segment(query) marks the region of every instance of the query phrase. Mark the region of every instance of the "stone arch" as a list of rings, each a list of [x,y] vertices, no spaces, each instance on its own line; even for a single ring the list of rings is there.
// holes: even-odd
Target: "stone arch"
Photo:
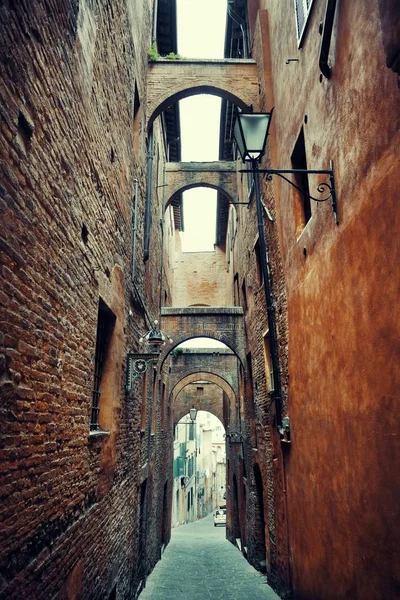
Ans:
[[[230,101],[244,111],[249,111],[251,106],[234,94],[228,89],[224,89],[219,87],[208,85],[201,85],[190,87],[188,87],[188,82],[184,80],[172,94],[170,90],[166,90],[158,99],[158,106],[148,107],[152,110],[148,122],[148,130],[156,118],[169,106],[185,98],[196,95],[214,95]]]
[[[232,350],[242,364],[245,365],[243,357],[243,351],[240,351],[228,336],[221,334],[213,332],[203,332],[197,335],[190,334],[186,334],[182,333],[177,335],[173,339],[173,346],[171,346],[167,349],[165,349],[161,352],[159,361],[159,365],[161,369],[164,365],[165,360],[172,351],[183,342],[194,339],[199,337],[203,338],[209,338],[224,343],[228,348]],[[170,335],[168,331],[166,330],[169,336]],[[197,308],[196,306],[191,308]]]
[[[230,101],[243,110],[248,110],[253,106],[257,111],[259,102],[258,73],[256,62],[252,59],[225,59],[215,60],[193,59],[177,60],[159,59],[149,65],[147,80],[147,110],[148,120],[147,129],[149,130],[155,119],[170,105],[182,99],[193,95],[206,94],[218,96]]]
[[[229,203],[234,200],[237,195],[237,191],[236,172],[229,173],[228,176],[224,173],[209,172],[203,171],[198,172],[194,171],[181,173],[181,177],[171,180],[171,171],[167,171],[167,182],[166,193],[167,199],[164,206],[165,211],[173,200],[175,196],[189,190],[202,187],[215,190],[220,193],[225,202]],[[216,183],[211,180],[217,180],[225,179],[222,183]]]
[[[163,331],[174,340],[172,346],[165,346],[162,350],[159,361],[159,369],[163,367],[165,360],[172,350],[185,341],[201,337],[213,339],[221,342],[234,352],[245,370],[246,364],[245,347],[246,349],[243,316],[243,309],[239,307],[187,307],[183,308],[171,307],[162,307],[161,312],[161,323]]]
[[[180,392],[187,386],[200,380],[207,381],[216,385],[224,392],[224,400],[226,397],[226,404],[222,409],[222,415],[214,413],[221,421],[226,429],[229,424],[229,417],[232,413],[234,415],[236,400],[236,396],[235,392],[229,383],[222,376],[204,371],[197,371],[186,376],[179,381],[170,392],[170,402],[173,407],[174,403]],[[175,408],[173,408],[173,418],[174,426],[188,411],[187,406],[185,409],[183,406],[179,413],[175,414]],[[196,407],[201,409],[198,405]]]

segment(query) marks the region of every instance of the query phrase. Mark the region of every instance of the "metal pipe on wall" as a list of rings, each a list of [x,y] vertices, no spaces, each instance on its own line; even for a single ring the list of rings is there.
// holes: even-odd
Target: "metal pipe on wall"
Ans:
[[[337,0],[327,0],[326,12],[325,17],[322,35],[319,60],[319,67],[322,73],[328,80],[331,76],[331,69],[328,63],[328,59],[331,41],[334,20]]]
[[[263,214],[263,210],[261,202],[261,196],[257,160],[252,160],[252,170],[255,171],[254,175],[255,195],[260,255],[261,270],[263,277],[267,311],[267,320],[268,324],[271,354],[274,387],[273,394],[275,403],[277,426],[279,431],[282,426],[282,407],[281,388],[279,364],[278,346],[277,342],[275,312],[273,302],[270,278],[268,267],[268,253],[264,230]]]
[[[148,138],[147,165],[146,197],[144,225],[144,261],[147,261],[149,257],[150,236],[151,222],[151,212],[152,190],[153,149],[154,143],[153,132],[153,128],[151,127]]]
[[[138,180],[136,177],[134,180],[135,185],[134,198],[134,204],[133,225],[133,229],[132,252],[132,267],[131,278],[133,283],[135,278],[136,264],[136,250],[137,228],[137,214],[138,192]]]

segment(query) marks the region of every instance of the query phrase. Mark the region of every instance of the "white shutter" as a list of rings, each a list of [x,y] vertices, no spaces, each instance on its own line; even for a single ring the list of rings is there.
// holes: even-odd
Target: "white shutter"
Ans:
[[[297,39],[299,47],[300,47],[303,35],[311,9],[314,0],[294,0],[295,6],[296,25],[297,33]]]

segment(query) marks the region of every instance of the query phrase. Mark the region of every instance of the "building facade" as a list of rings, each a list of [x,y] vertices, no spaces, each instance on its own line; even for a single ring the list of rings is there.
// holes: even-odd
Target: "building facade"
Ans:
[[[308,600],[396,598],[399,592],[396,564],[398,506],[397,433],[394,407],[399,388],[398,305],[400,111],[399,106],[399,12],[397,0],[368,0],[364,2],[237,0],[228,3],[224,60],[177,59],[175,2],[60,0],[45,2],[0,2],[0,212],[0,298],[1,496],[0,599],[135,599],[169,541],[171,521],[198,517],[202,487],[206,506],[221,501],[223,453],[203,426],[204,444],[213,456],[211,470],[189,463],[178,438],[174,452],[174,428],[193,404],[216,415],[225,431],[227,535],[282,597]],[[213,163],[180,163],[179,99],[201,92],[222,97],[220,161]],[[218,191],[215,252],[184,254],[179,234],[184,226],[182,192],[198,185]],[[298,188],[276,175],[250,173],[236,156],[232,131],[236,110],[268,112],[274,107],[267,147],[259,169],[301,170],[286,177]],[[197,337],[213,338],[227,345],[223,351],[179,352],[179,343]],[[171,339],[153,361],[139,339],[159,328]],[[314,202],[324,197],[326,177],[303,171],[334,169],[337,215],[328,202]],[[182,500],[181,457],[193,482]],[[257,228],[257,200],[262,200],[262,228]],[[126,356],[140,356],[136,375]],[[213,393],[200,393],[203,382]]]

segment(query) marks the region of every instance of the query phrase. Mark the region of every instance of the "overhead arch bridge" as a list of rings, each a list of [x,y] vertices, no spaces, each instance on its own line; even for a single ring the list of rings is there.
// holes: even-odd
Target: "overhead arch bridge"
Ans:
[[[148,130],[156,118],[169,106],[182,99],[193,95],[206,94],[215,95],[232,102],[243,110],[253,109],[258,111],[259,96],[258,75],[256,62],[251,59],[223,59],[213,60],[185,59],[173,60],[160,58],[149,64],[147,83],[147,124]]]

